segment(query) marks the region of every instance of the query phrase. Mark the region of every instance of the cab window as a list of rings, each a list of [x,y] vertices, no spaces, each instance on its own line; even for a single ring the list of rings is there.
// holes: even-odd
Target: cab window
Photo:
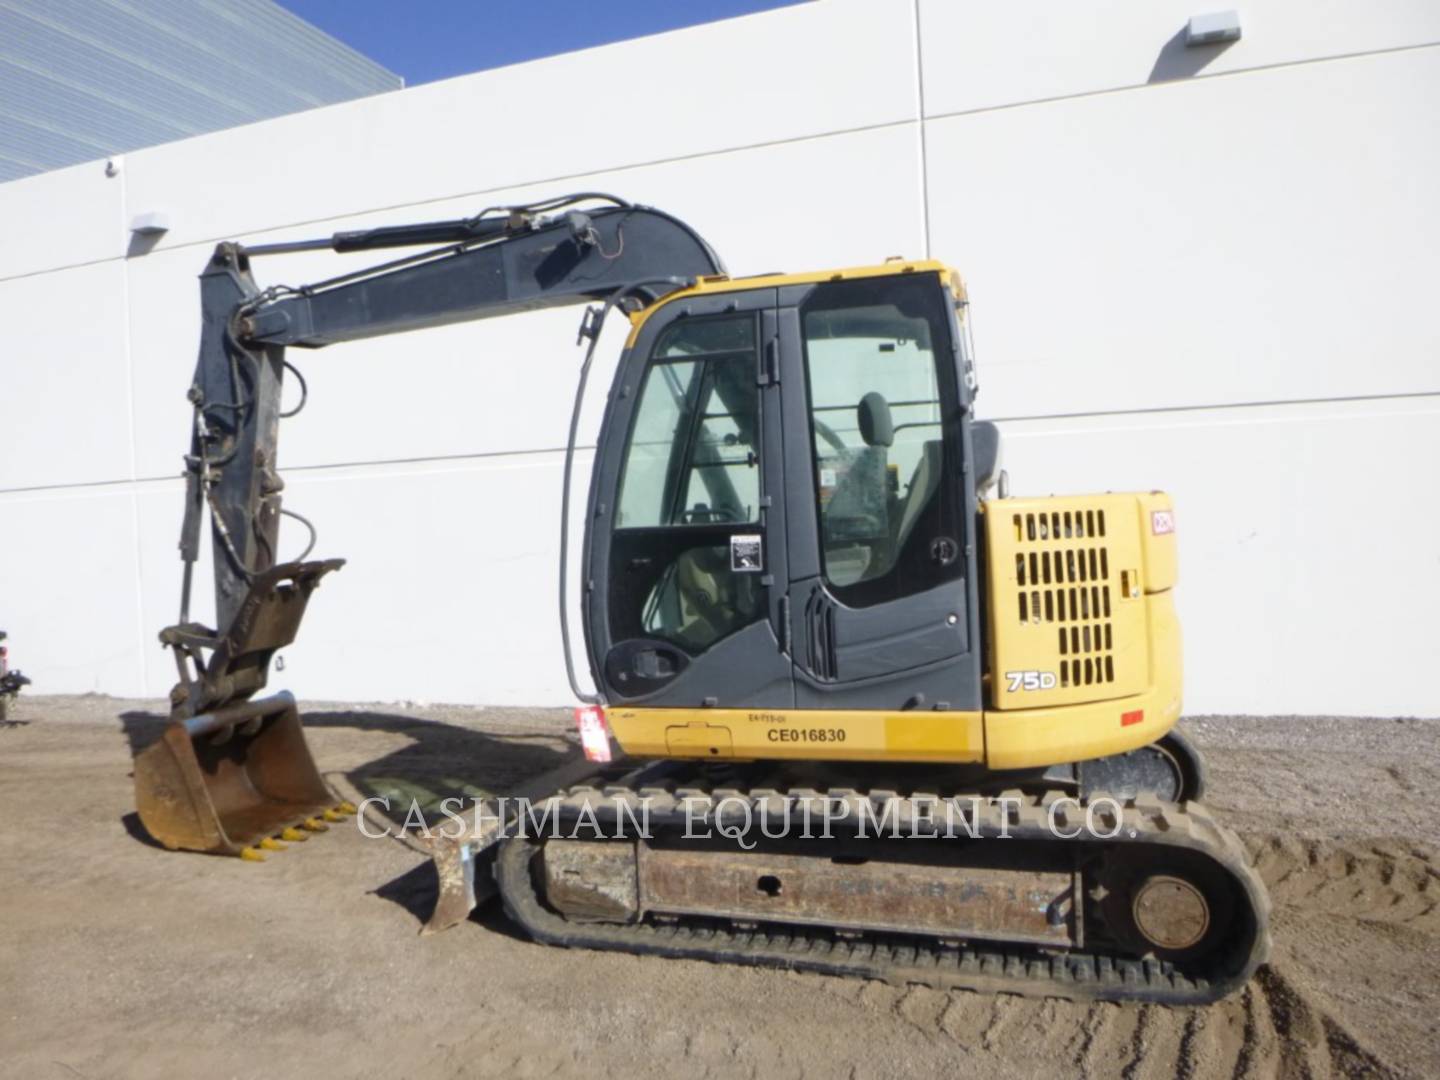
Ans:
[[[802,310],[814,475],[824,574],[837,599],[852,606],[867,606],[924,590],[960,572],[959,561],[940,562],[931,555],[932,543],[939,537],[957,538],[956,454],[945,445],[958,436],[943,403],[957,400],[943,293],[929,277],[862,279],[819,286]]]
[[[732,570],[732,536],[758,532],[760,499],[759,400],[756,382],[756,316],[743,314],[713,318],[682,319],[665,331],[655,345],[643,382],[623,462],[612,547],[611,624],[615,640],[643,637],[661,638],[696,653],[762,616],[764,595],[756,574]]]
[[[720,522],[755,522],[758,514],[758,402],[755,374],[753,318],[747,316],[737,319],[709,320],[671,328],[656,346],[655,359],[645,377],[623,470],[617,528]]]

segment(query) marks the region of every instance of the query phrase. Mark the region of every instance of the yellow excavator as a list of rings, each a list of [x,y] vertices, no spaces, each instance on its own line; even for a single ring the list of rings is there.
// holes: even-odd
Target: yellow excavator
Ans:
[[[1175,513],[1163,492],[1024,498],[1009,496],[997,429],[973,415],[977,388],[961,277],[937,261],[894,261],[857,269],[733,278],[696,231],[668,213],[585,192],[451,221],[373,229],[289,244],[219,244],[201,278],[203,322],[186,477],[181,618],[160,635],[178,663],[170,726],[134,763],[140,819],[165,847],[254,857],[350,811],[320,780],[290,694],[262,697],[273,653],[293,641],[312,591],[344,560],[310,560],[315,528],[282,504],[276,445],[285,372],[303,381],[285,351],[566,304],[588,303],[578,339],[588,345],[577,386],[564,468],[559,621],[588,771],[525,809],[436,841],[439,901],[431,929],[453,924],[495,892],[512,919],[541,942],[1031,994],[1176,1003],[1212,1001],[1242,986],[1268,951],[1266,894],[1238,842],[1203,807],[1203,763],[1182,733]],[[569,491],[579,416],[602,325],[616,312],[630,321],[595,449],[576,593],[568,588]],[[256,286],[250,261],[284,251],[412,250],[408,255],[303,287]],[[209,512],[218,629],[191,621],[189,594]],[[277,561],[280,517],[298,518],[311,540],[298,560]],[[570,653],[569,612],[579,611],[591,690],[584,689]]]

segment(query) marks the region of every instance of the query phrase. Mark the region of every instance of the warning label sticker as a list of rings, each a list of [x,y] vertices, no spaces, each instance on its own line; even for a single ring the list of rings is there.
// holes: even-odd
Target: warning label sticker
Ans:
[[[1172,534],[1175,530],[1174,512],[1170,510],[1156,510],[1151,513],[1152,535],[1161,535]]]
[[[759,572],[763,569],[762,552],[762,537],[758,534],[737,534],[730,538],[730,554],[731,570],[737,572]]]

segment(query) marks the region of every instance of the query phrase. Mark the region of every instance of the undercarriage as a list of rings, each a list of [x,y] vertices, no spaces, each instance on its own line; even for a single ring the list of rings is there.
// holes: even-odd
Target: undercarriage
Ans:
[[[813,774],[792,786],[781,768],[759,765],[712,769],[671,762],[590,777],[513,818],[494,851],[493,875],[508,914],[535,939],[555,945],[789,968],[928,985],[1071,998],[1193,1004],[1217,1000],[1244,983],[1267,954],[1267,905],[1263,888],[1233,834],[1219,826],[1200,803],[1162,800],[1149,790],[1124,798],[1063,790],[850,787],[817,783]]]

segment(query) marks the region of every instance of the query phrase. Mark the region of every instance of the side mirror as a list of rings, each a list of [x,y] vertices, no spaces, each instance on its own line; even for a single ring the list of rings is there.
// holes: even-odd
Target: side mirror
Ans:
[[[1002,469],[1002,448],[1000,431],[992,421],[976,421],[971,424],[971,435],[974,473],[977,494],[981,494],[994,485],[1000,477]]]
[[[894,425],[889,403],[883,395],[875,391],[871,391],[862,398],[858,407],[858,423],[861,436],[867,446],[877,446],[890,447],[894,439]]]

